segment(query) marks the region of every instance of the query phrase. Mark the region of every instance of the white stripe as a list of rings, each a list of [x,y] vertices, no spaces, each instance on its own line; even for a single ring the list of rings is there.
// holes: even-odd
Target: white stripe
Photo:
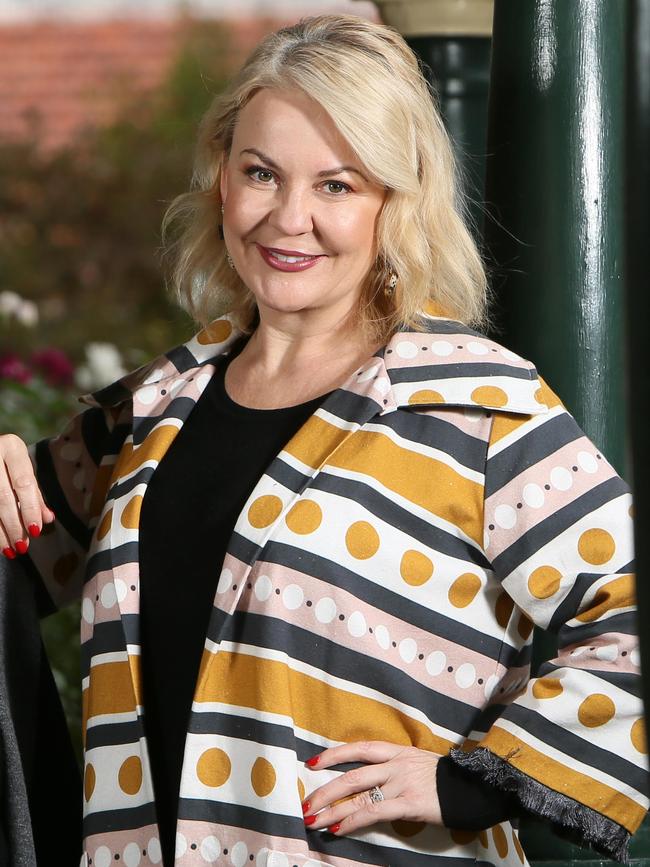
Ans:
[[[550,409],[546,414],[533,416],[527,420],[490,447],[489,454],[490,458],[497,455],[530,433],[558,416],[567,414],[566,409],[560,405]],[[581,439],[579,435],[575,439]]]

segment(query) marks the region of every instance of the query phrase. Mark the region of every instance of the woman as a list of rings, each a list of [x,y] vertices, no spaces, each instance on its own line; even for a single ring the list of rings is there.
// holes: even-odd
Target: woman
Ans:
[[[203,120],[193,190],[173,204],[166,223],[182,227],[173,244],[176,285],[199,321],[209,322],[216,302],[227,311],[186,344],[100,392],[60,438],[39,444],[33,453],[35,481],[22,443],[1,439],[7,474],[2,522],[9,553],[26,549],[57,604],[81,595],[85,718],[85,864],[227,865],[431,864],[449,858],[520,864],[526,860],[509,819],[528,809],[615,857],[621,857],[646,808],[643,724],[633,685],[638,668],[632,625],[631,537],[628,490],[528,363],[468,327],[484,320],[486,278],[459,211],[450,146],[413,54],[394,31],[350,16],[322,16],[268,36]],[[558,631],[561,651],[539,678],[527,684],[532,623]]]

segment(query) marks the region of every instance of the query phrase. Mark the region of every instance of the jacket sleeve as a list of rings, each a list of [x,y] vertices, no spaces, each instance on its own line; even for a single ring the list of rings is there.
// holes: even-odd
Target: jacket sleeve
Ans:
[[[41,607],[43,615],[80,598],[84,577],[85,561],[94,529],[101,513],[117,456],[129,429],[130,405],[122,403],[104,408],[95,404],[73,418],[59,436],[40,441],[29,448],[38,483],[46,503],[56,513],[56,521],[45,527],[41,536],[30,543],[29,558],[32,570],[37,572],[46,591]]]
[[[559,646],[556,657],[542,665],[534,679],[514,685],[515,692],[504,700],[497,686],[484,717],[463,747],[452,752],[455,762],[480,774],[487,781],[515,794],[523,808],[556,824],[577,839],[618,860],[626,861],[629,837],[641,823],[648,806],[648,781],[634,602],[632,511],[629,489],[550,390],[543,384],[540,399],[551,407],[548,414],[536,416],[494,415],[487,456],[484,511],[486,555],[510,602],[511,613],[505,625],[505,643],[525,650],[533,624],[555,634]]]

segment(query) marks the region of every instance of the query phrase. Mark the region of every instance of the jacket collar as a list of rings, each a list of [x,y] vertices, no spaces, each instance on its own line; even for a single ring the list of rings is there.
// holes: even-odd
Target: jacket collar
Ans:
[[[451,406],[530,415],[544,414],[550,409],[541,396],[541,386],[536,369],[530,362],[459,322],[445,317],[423,314],[418,330],[407,329],[399,331],[341,385],[340,390],[362,394],[376,404],[378,412],[384,414],[400,407],[425,407]],[[79,398],[82,402],[95,406],[110,407],[130,398],[134,391],[144,386],[182,381],[191,373],[227,354],[235,341],[242,333],[227,315],[215,320],[188,341],[104,388]]]

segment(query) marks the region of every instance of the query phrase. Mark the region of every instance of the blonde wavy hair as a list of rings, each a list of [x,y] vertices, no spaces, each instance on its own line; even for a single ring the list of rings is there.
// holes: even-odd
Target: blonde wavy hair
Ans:
[[[260,88],[299,89],[322,105],[372,178],[388,191],[377,222],[376,260],[362,287],[357,322],[374,339],[385,339],[403,325],[415,327],[424,309],[477,326],[485,324],[487,291],[484,265],[466,224],[467,211],[457,178],[457,168],[447,133],[417,59],[400,35],[391,28],[350,15],[324,15],[307,18],[265,37],[224,92],[215,97],[200,124],[191,190],[174,199],[163,219],[164,254],[170,266],[170,279],[181,303],[202,326],[216,316],[230,310],[244,332],[253,330],[258,316],[254,297],[235,271],[228,267],[225,245],[218,232],[221,208],[220,175],[229,153],[239,112]],[[398,275],[398,285],[392,296],[383,291],[392,271]]]

